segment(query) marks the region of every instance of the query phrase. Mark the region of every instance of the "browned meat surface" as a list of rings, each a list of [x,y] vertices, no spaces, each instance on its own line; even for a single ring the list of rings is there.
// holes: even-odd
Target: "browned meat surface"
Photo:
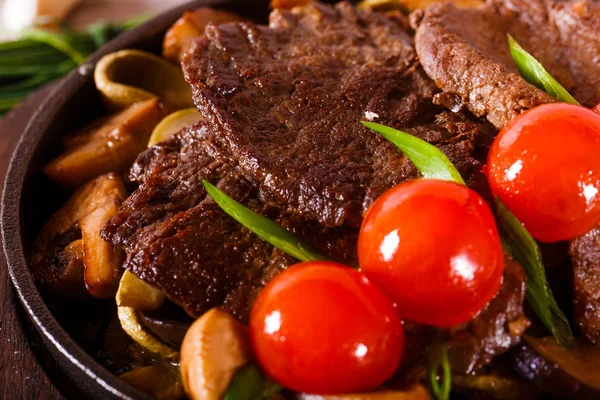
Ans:
[[[506,32],[514,36],[520,44],[532,54],[535,58],[541,62],[544,66],[566,89],[575,94],[576,84],[576,77],[569,67],[569,61],[565,59],[567,50],[571,46],[565,44],[559,30],[549,13],[550,7],[557,1],[551,0],[486,0],[491,5],[490,9],[497,9],[503,30],[502,35],[504,39],[503,47],[507,49]]]
[[[316,3],[293,11],[277,10],[272,13],[270,27],[247,23],[209,26],[204,37],[196,40],[183,64],[186,78],[193,87],[195,104],[219,133],[216,137],[236,161],[244,174],[283,203],[295,208],[308,217],[328,226],[359,225],[362,213],[383,190],[416,175],[415,169],[395,147],[361,125],[358,121],[368,119],[404,130],[438,145],[448,154],[468,180],[480,171],[480,165],[473,157],[476,144],[488,142],[492,133],[485,125],[471,121],[462,114],[444,114],[431,100],[436,88],[419,66],[410,35],[401,27],[407,23],[402,16],[388,17],[382,14],[358,11],[345,2],[333,8]]]
[[[587,1],[571,2],[543,0],[488,0],[488,6],[461,10],[450,3],[440,3],[413,14],[411,20],[416,32],[416,49],[426,72],[447,95],[456,95],[475,115],[487,117],[496,127],[500,128],[517,115],[535,106],[556,100],[526,82],[518,74],[508,50],[507,33],[512,34],[523,47],[531,53],[584,105],[593,106],[600,101],[600,60],[597,56],[600,46],[599,30],[600,4]]]
[[[562,2],[554,5],[549,11],[550,15],[560,32],[561,40],[569,45],[564,47],[565,52],[564,56],[574,77],[576,84],[571,93],[585,105],[592,106],[600,101],[600,1],[574,1],[572,2]]]
[[[141,186],[128,198],[115,217],[108,223],[103,232],[104,237],[126,249],[128,255],[125,267],[142,279],[161,289],[169,298],[182,306],[190,315],[199,316],[209,308],[219,305],[244,320],[257,291],[267,282],[285,267],[294,263],[294,259],[275,249],[244,228],[220,209],[206,194],[201,183],[202,178],[212,181],[222,190],[253,209],[272,218],[319,248],[325,254],[344,263],[355,264],[356,232],[343,229],[325,230],[314,223],[303,223],[297,214],[287,212],[267,201],[262,202],[253,186],[222,158],[212,156],[216,151],[205,124],[200,124],[181,133],[177,136],[142,153],[132,170],[131,178]]]
[[[520,113],[536,106],[555,101],[552,97],[526,82],[518,73],[508,50],[506,31],[499,16],[493,8],[461,9],[450,3],[437,3],[423,11],[418,11],[412,15],[412,23],[416,30],[416,48],[426,72],[446,94],[456,95],[475,115],[485,117],[499,129]]]
[[[388,17],[356,11],[345,3],[333,8],[317,4],[293,11],[274,11],[270,28],[246,23],[209,26],[207,37],[199,39],[185,63],[188,80],[193,84],[198,108],[209,119],[142,153],[131,171],[131,179],[140,185],[104,230],[104,237],[127,250],[126,268],[157,287],[194,316],[218,304],[244,320],[257,290],[285,267],[295,262],[241,227],[208,199],[199,179],[209,179],[234,198],[286,227],[333,259],[349,264],[356,264],[356,236],[362,213],[380,193],[403,180],[416,177],[418,173],[399,150],[359,124],[360,119],[370,118],[408,131],[440,147],[457,165],[471,186],[483,190],[480,162],[495,132],[491,125],[462,112],[453,113],[432,102],[437,89],[420,68],[402,17]],[[510,327],[522,320],[524,277],[519,267],[508,266],[501,292],[474,321],[448,333],[452,346],[452,361],[457,372],[469,372],[479,369],[518,341],[520,334]],[[411,362],[417,362],[420,354],[416,352]]]
[[[523,306],[526,290],[526,276],[521,266],[515,262],[507,259],[502,285],[498,294],[475,319],[462,327],[458,327],[449,331],[448,349],[453,371],[457,373],[470,374],[489,364],[494,356],[504,353],[519,343],[524,332],[529,326],[530,322],[524,315]]]
[[[295,262],[254,236],[218,209],[206,195],[200,181],[202,177],[216,183],[227,193],[252,208],[291,229],[332,258],[348,264],[356,264],[356,236],[363,212],[381,192],[405,179],[417,177],[417,171],[400,151],[358,122],[365,117],[398,126],[441,147],[458,166],[466,179],[476,188],[483,182],[480,161],[495,131],[489,124],[474,121],[464,114],[447,112],[432,103],[435,87],[419,67],[402,19],[356,11],[345,3],[334,8],[317,4],[292,12],[274,11],[271,28],[243,22],[209,27],[207,38],[199,40],[186,63],[187,78],[194,81],[197,102],[210,121],[189,129],[142,154],[132,169],[131,179],[140,185],[102,232],[106,239],[127,249],[126,268],[162,290],[194,316],[212,306],[225,303],[227,309],[243,319],[256,291],[285,266]],[[336,227],[348,219],[353,223]]]
[[[423,364],[427,346],[442,335],[445,337],[448,348],[448,354],[453,373],[458,374],[471,374],[479,371],[490,363],[494,357],[505,353],[520,342],[523,333],[530,323],[524,314],[523,305],[526,289],[526,276],[521,266],[508,258],[501,288],[497,295],[488,304],[472,321],[454,328],[440,331],[430,327],[405,323],[405,346],[400,377],[404,376],[411,367]]]
[[[600,340],[600,227],[591,231],[587,234],[571,242],[570,247],[570,251],[573,263],[574,275],[574,317],[581,331],[588,340],[593,343],[598,344]]]

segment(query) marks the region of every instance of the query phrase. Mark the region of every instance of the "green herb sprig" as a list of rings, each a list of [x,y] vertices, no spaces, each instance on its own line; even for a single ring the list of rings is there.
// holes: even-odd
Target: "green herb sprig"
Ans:
[[[101,46],[122,32],[136,26],[147,19],[138,17],[122,24],[115,25],[102,23],[91,26],[87,31],[81,32],[75,31],[67,27],[62,27],[57,31],[49,31],[38,29],[28,29],[22,32],[21,39],[7,42],[0,42],[0,116],[9,111],[25,97],[30,93],[47,83],[66,75],[79,64],[83,63],[85,59]]]
[[[539,88],[562,102],[578,105],[580,105],[558,81],[550,75],[540,62],[529,53],[509,34],[508,39],[510,51],[513,59],[521,76],[528,82]]]
[[[310,261],[327,260],[327,257],[320,254],[310,245],[297,238],[290,232],[275,222],[253,211],[234,200],[216,187],[205,180],[201,180],[207,192],[220,207],[229,215],[245,227],[275,247],[292,256],[301,261]]]
[[[513,257],[524,269],[528,277],[527,292],[527,298],[534,310],[559,343],[568,347],[573,341],[572,334],[568,321],[557,305],[547,281],[538,245],[529,233],[512,213],[504,206],[500,200],[496,199],[499,225]],[[361,122],[366,126],[393,142],[399,149],[405,153],[425,178],[444,179],[464,184],[462,177],[444,153],[434,146],[413,136],[386,126],[370,122]]]
[[[496,198],[497,204],[497,212],[499,219],[499,226],[504,238],[504,242],[513,256],[523,267],[527,276],[527,299],[540,319],[551,332],[559,344],[570,348],[574,343],[571,329],[567,319],[556,303],[546,278],[545,271],[539,247],[533,238],[518,219],[512,214],[500,200]]]
[[[434,394],[438,400],[448,400],[450,397],[452,378],[450,364],[445,343],[437,341],[430,345],[427,349],[427,356],[428,376],[431,388]]]
[[[266,378],[262,372],[253,364],[248,364],[238,371],[231,382],[223,400],[264,400],[274,395],[282,390],[281,386]]]

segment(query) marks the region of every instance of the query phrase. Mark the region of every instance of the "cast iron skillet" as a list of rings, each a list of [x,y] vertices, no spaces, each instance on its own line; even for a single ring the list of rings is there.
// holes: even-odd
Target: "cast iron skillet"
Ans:
[[[91,357],[73,340],[52,314],[40,294],[29,271],[28,262],[33,241],[43,222],[64,202],[68,193],[57,188],[41,174],[40,167],[59,154],[58,139],[97,117],[104,111],[93,83],[93,70],[97,61],[106,54],[125,48],[136,48],[159,53],[163,35],[169,26],[187,10],[207,5],[231,10],[251,19],[264,22],[268,13],[268,0],[197,0],[167,12],[110,42],[93,55],[86,63],[71,73],[55,88],[32,118],[12,157],[5,184],[2,202],[1,225],[4,249],[11,278],[21,302],[49,350],[66,374],[80,390],[92,399],[148,399],[150,398],[120,380]]]

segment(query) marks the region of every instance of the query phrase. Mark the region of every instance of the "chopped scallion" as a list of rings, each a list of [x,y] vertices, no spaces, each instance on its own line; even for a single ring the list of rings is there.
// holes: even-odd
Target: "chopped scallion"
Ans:
[[[557,80],[550,75],[540,62],[524,49],[519,44],[510,34],[508,37],[510,51],[514,61],[520,74],[525,80],[554,97],[563,102],[580,105]]]
[[[203,179],[203,184],[207,192],[220,207],[229,215],[245,227],[275,247],[292,256],[301,261],[308,261],[327,260],[327,257],[320,254],[311,246],[295,237],[293,234],[275,222],[247,208],[230,197],[213,185]]]

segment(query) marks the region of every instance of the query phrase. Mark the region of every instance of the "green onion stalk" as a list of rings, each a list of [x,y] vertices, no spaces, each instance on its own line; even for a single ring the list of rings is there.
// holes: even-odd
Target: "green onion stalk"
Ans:
[[[145,21],[148,17],[139,17],[120,24],[112,24],[102,23],[96,24],[84,31],[76,31],[61,25],[57,31],[50,31],[39,29],[27,29],[22,32],[19,39],[0,43],[0,116],[9,111],[29,94],[44,85],[66,75],[77,66],[83,63],[90,55],[107,42],[123,32],[136,26]]]

